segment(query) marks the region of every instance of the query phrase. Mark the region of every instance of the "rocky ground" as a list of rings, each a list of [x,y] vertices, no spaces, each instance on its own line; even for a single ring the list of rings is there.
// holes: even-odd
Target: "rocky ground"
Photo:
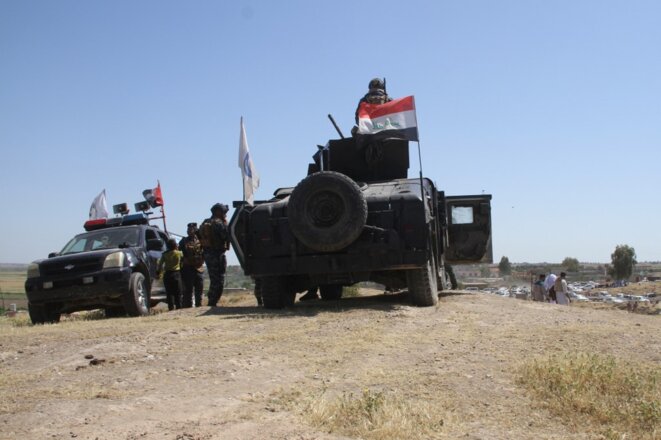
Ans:
[[[359,437],[334,422],[333,402],[358,403],[356,411],[366,412],[369,424],[372,408],[389,405],[390,428],[370,433],[369,438],[398,438],[409,429],[409,438],[526,439],[595,439],[593,427],[586,425],[569,426],[546,410],[516,383],[517,369],[530,358],[557,353],[599,353],[651,365],[661,365],[661,321],[657,315],[634,314],[621,310],[571,306],[565,307],[466,292],[443,296],[437,308],[408,307],[404,295],[383,296],[374,291],[362,291],[365,296],[333,302],[309,301],[283,311],[267,311],[254,307],[254,298],[247,294],[224,297],[220,309],[201,308],[162,313],[143,318],[66,319],[58,325],[30,326],[25,317],[0,318],[0,439],[338,439]],[[422,431],[414,431],[413,425],[424,425]]]

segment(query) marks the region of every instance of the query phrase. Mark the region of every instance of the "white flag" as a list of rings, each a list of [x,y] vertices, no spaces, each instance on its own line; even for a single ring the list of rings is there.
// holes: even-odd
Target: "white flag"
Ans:
[[[95,197],[90,208],[89,213],[89,219],[91,220],[104,218],[108,218],[109,214],[108,214],[106,196],[105,188],[100,194]]]
[[[239,155],[239,166],[241,169],[243,178],[244,198],[251,206],[254,202],[254,193],[259,186],[259,176],[257,172],[250,156],[247,139],[242,116],[241,118],[240,144]]]

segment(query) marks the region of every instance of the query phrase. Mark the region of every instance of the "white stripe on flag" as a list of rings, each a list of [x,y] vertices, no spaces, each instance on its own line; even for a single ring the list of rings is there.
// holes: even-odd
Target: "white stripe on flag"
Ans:
[[[386,130],[403,130],[409,128],[413,128],[417,126],[415,110],[403,111],[405,112],[394,113],[371,119],[367,118],[363,118],[359,119],[359,133],[364,134],[371,134]]]

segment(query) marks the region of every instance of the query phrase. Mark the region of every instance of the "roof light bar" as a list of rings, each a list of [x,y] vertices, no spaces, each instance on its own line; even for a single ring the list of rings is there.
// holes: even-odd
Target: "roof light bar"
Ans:
[[[98,229],[100,229],[106,227],[107,219],[104,218],[100,219],[89,220],[84,223],[84,229],[87,231],[92,231]]]

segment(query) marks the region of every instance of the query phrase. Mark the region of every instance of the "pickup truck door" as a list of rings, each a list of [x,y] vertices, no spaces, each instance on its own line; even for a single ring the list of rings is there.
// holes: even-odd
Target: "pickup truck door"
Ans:
[[[166,249],[167,235],[159,231],[158,232],[152,229],[145,229],[145,244],[148,240],[159,239],[163,242],[163,247],[159,250],[151,250],[147,251],[149,261],[147,263],[149,268],[150,276],[152,283],[150,287],[151,296],[161,295],[164,291],[162,279],[156,279],[156,274],[158,262],[162,254]]]
[[[445,196],[445,210],[447,217],[447,226],[444,236],[444,261],[453,264],[464,264],[493,263],[491,232],[491,212],[490,203],[492,195],[474,195],[472,196]]]

